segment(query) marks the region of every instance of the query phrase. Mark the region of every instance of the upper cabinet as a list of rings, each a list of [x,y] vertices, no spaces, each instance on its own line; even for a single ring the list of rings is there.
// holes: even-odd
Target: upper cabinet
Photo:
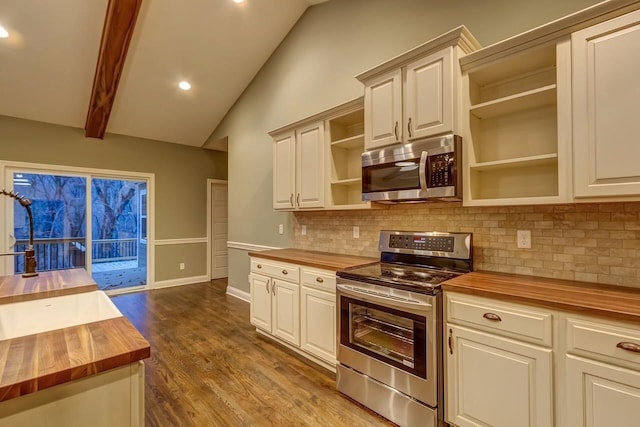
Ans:
[[[372,207],[371,203],[362,201],[362,188],[361,155],[364,150],[364,114],[362,97],[334,108],[268,133],[273,137],[273,204],[275,210],[324,210],[366,209]]]
[[[572,33],[573,61],[574,187],[576,197],[640,196],[640,145],[637,140],[640,130],[640,79],[640,11],[636,11]]]
[[[458,58],[469,52],[478,49],[480,45],[465,27],[461,26],[441,36],[434,39],[357,76],[365,86],[364,108],[365,120],[365,150],[413,140],[429,136],[458,131],[458,123],[460,87],[460,73],[458,63]]]
[[[324,206],[324,123],[316,122],[294,130],[289,130],[274,137],[273,174],[273,193],[274,209],[320,208]]]
[[[481,65],[473,65],[463,68],[463,84],[466,90],[464,122],[465,126],[466,144],[463,152],[464,164],[464,204],[469,205],[491,205],[553,203],[568,202],[571,197],[571,162],[570,43],[568,37],[548,43],[505,56],[488,57]]]

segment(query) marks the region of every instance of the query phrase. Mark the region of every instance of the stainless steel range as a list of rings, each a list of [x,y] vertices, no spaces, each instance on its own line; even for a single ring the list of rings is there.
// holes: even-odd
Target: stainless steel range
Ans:
[[[442,306],[441,282],[472,270],[472,235],[468,233],[381,231],[379,243],[381,261],[375,264],[338,271],[337,291],[339,336],[337,382],[338,390],[401,426],[438,426],[443,424]]]

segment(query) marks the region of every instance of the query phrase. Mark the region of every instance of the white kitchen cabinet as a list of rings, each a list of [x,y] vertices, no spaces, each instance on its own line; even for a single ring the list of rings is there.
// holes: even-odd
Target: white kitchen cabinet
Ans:
[[[301,295],[301,348],[334,366],[336,362],[336,340],[337,322],[335,287],[336,283],[336,277],[334,272],[305,268],[302,271]]]
[[[273,150],[274,148],[273,177],[273,197],[274,209],[290,209],[294,208],[294,195],[296,191],[295,185],[296,179],[295,159],[296,155],[295,150],[295,132],[288,132],[274,139]]]
[[[574,193],[576,197],[640,196],[640,145],[636,142],[640,131],[640,121],[637,116],[640,109],[640,54],[640,10],[583,29],[572,34],[573,98]]]
[[[288,131],[274,136],[273,177],[273,203],[274,209],[284,209],[291,210],[303,208],[320,208],[324,206],[324,171],[324,122],[316,122],[292,131]]]
[[[59,427],[82,426],[109,427],[117,426],[128,427],[145,427],[144,402],[144,363],[140,361],[135,363],[32,393],[0,403],[0,427],[31,427],[36,426]]]
[[[365,86],[365,151],[397,143],[407,143],[417,139],[435,135],[459,131],[459,103],[461,78],[458,63],[460,56],[479,48],[479,44],[463,25],[357,76]]]
[[[366,83],[365,90],[365,146],[367,150],[400,142],[402,138],[402,70],[398,69],[388,73],[374,78]]]
[[[456,73],[454,75],[453,48],[447,48],[406,65],[406,80],[404,96],[405,128],[407,141],[454,131],[454,106]]]
[[[254,326],[282,340],[297,346],[300,344],[300,303],[299,267],[295,265],[270,261],[251,259],[251,272],[249,276],[250,288],[250,321]]]
[[[534,310],[523,306],[452,293],[447,293],[445,298],[447,323],[445,336],[446,366],[446,420],[459,427],[474,426],[522,426],[541,427],[554,425],[553,400],[553,351],[551,347],[551,328],[552,314],[541,310]]]
[[[566,362],[566,423],[566,427],[637,427],[640,423],[640,373],[635,371],[596,361],[568,355]]]
[[[568,314],[561,318],[565,335],[565,372],[564,381],[566,404],[561,410],[561,424],[570,427],[606,427],[610,426],[623,427],[637,426],[640,419],[640,329],[638,325],[578,315]]]
[[[465,103],[467,112],[464,116],[466,148],[463,152],[464,204],[469,206],[562,203],[572,200],[571,183],[572,158],[571,153],[571,49],[569,37],[506,55],[496,46],[478,51],[464,58],[463,71],[463,86],[468,94]]]

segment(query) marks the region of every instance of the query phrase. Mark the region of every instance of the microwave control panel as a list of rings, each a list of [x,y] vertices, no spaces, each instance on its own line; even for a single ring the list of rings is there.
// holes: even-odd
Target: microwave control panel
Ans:
[[[433,156],[429,156],[428,181],[427,185],[429,188],[440,187],[446,187],[455,185],[454,180],[454,158],[453,153],[446,153]]]

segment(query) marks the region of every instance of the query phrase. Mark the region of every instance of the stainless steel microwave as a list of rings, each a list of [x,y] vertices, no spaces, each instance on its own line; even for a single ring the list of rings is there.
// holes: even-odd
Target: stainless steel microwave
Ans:
[[[450,134],[416,141],[406,144],[398,144],[362,153],[362,200],[367,201],[375,201],[383,203],[420,202],[431,201],[457,201],[462,199],[461,180],[462,161],[461,150],[462,140],[460,136]]]

